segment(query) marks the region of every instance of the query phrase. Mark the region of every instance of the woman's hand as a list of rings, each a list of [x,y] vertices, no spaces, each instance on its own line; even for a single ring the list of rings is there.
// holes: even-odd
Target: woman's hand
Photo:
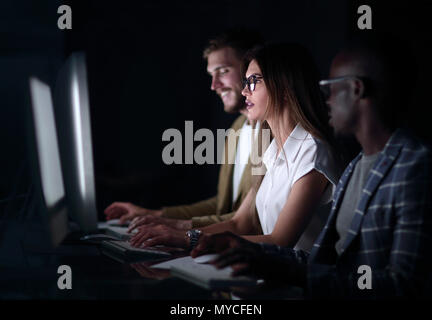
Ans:
[[[145,216],[135,217],[129,225],[128,232],[130,232],[135,229],[141,226],[154,224],[155,225],[165,225],[176,229],[183,230],[188,230],[192,228],[192,220],[184,220],[165,218],[159,217],[152,215],[147,215]]]
[[[189,244],[186,234],[184,230],[179,230],[165,225],[157,224],[150,224],[139,227],[138,232],[130,240],[130,244],[135,247],[150,247],[158,245],[163,245],[173,247],[188,248]]]

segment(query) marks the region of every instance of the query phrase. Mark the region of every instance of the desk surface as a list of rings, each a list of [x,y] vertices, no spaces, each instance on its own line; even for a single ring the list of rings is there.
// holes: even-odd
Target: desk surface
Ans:
[[[122,263],[102,254],[98,245],[63,245],[51,252],[26,252],[25,265],[11,266],[2,269],[0,273],[0,298],[5,299],[174,299],[212,299],[212,293],[176,278],[171,277],[161,279],[156,275],[150,273],[147,275],[141,271],[149,265],[148,261],[142,264]],[[72,273],[72,290],[59,290],[57,283],[58,279],[63,275],[56,272],[61,264],[70,266]]]

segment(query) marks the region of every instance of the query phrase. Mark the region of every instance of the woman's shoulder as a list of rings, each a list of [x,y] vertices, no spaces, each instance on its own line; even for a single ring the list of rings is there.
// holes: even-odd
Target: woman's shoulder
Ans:
[[[301,145],[299,149],[299,156],[301,157],[306,155],[307,154],[312,155],[317,153],[317,152],[326,147],[321,142],[316,140],[310,133],[307,133],[307,134],[301,142]]]

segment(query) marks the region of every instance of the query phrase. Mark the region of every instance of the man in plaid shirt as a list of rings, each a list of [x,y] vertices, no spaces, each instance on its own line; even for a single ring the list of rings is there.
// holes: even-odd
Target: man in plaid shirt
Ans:
[[[333,61],[330,72],[330,79],[321,81],[320,86],[329,93],[327,101],[330,107],[331,123],[337,133],[354,135],[362,147],[362,152],[348,165],[338,184],[334,195],[332,210],[326,225],[316,241],[311,253],[265,244],[254,244],[230,233],[202,236],[191,256],[212,250],[224,253],[214,262],[219,268],[232,264],[235,274],[253,274],[270,282],[273,280],[304,288],[305,297],[374,298],[430,296],[432,273],[432,181],[431,152],[426,146],[403,129],[399,129],[396,115],[398,106],[407,106],[402,94],[410,91],[402,87],[411,83],[412,79],[402,77],[404,73],[395,50],[390,50],[385,39],[378,38],[353,42],[337,55]]]

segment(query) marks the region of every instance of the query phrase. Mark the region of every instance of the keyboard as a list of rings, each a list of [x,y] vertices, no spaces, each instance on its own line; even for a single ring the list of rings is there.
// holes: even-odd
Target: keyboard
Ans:
[[[131,246],[128,241],[118,240],[104,240],[101,244],[102,252],[110,256],[113,253],[120,257],[124,259],[130,260],[135,259],[145,259],[156,258],[171,257],[171,253],[165,251],[160,247],[138,248]]]
[[[138,232],[138,229],[134,229],[131,233],[127,233],[128,227],[120,227],[110,226],[105,229],[105,233],[108,235],[118,238],[120,240],[128,240],[134,235]]]
[[[222,269],[218,269],[214,266],[210,264],[197,263],[190,256],[182,258],[178,258],[176,263],[173,263],[174,260],[170,261],[172,265],[170,269],[173,276],[177,277],[206,289],[227,289],[233,287],[254,287],[262,283],[262,280],[244,276],[233,277],[231,274],[233,270],[230,266]]]

